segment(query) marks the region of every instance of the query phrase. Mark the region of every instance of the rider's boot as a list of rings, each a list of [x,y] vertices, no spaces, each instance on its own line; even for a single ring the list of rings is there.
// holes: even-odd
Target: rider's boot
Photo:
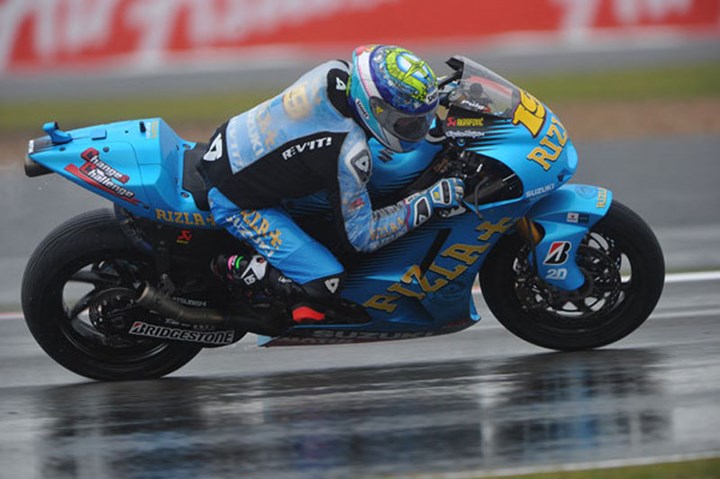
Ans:
[[[262,256],[257,254],[252,256],[234,255],[220,255],[212,260],[210,267],[213,273],[218,277],[230,283],[243,284],[248,287],[253,289],[262,285],[265,281],[268,269],[268,264],[266,259]]]
[[[292,321],[298,324],[316,324],[327,321],[326,312],[328,308],[338,301],[339,293],[341,289],[342,276],[336,276],[320,278],[304,284],[300,286],[303,295],[294,302],[292,308]]]
[[[305,284],[301,285],[284,276],[281,272],[270,265],[264,257],[258,254],[251,256],[233,255],[229,256],[221,255],[214,259],[211,264],[211,269],[215,275],[224,280],[232,283],[243,284],[250,289],[258,291],[267,288],[290,303],[291,317],[292,321],[297,324],[316,324],[326,320],[326,306],[331,305],[336,299],[341,288],[342,277],[338,276],[318,279]]]

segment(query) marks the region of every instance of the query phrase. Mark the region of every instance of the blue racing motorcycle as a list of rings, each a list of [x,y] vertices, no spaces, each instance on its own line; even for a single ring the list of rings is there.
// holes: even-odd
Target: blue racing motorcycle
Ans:
[[[453,72],[440,81],[441,107],[429,139],[413,154],[424,160],[409,161],[373,145],[374,176],[369,187],[374,207],[382,207],[451,175],[463,178],[467,191],[461,208],[447,212],[373,254],[340,256],[348,272],[341,300],[328,311],[326,322],[310,325],[292,325],[286,305],[270,292],[226,283],[212,274],[208,264],[219,255],[253,251],[216,226],[207,204],[206,187],[196,168],[207,146],[183,140],[159,117],[106,124],[65,132],[54,122],[43,126],[47,135],[31,141],[25,167],[28,176],[56,173],[114,203],[114,210],[92,211],[69,220],[50,233],[31,256],[22,283],[22,306],[30,331],[46,353],[69,370],[92,379],[115,380],[159,377],[181,368],[203,348],[232,344],[249,332],[258,334],[260,346],[333,344],[428,337],[462,330],[480,321],[474,305],[473,286],[479,276],[482,295],[495,317],[513,334],[536,345],[557,350],[578,350],[604,346],[627,336],[644,322],[658,302],[664,283],[664,258],[651,228],[603,187],[567,183],[576,170],[578,155],[562,123],[543,103],[498,75],[463,56],[447,61]],[[333,250],[331,218],[302,206],[301,202],[285,205],[303,226]]]

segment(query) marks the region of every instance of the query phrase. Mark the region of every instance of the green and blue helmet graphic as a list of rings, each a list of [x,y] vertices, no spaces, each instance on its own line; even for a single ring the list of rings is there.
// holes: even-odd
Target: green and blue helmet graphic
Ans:
[[[372,45],[358,47],[353,54],[353,66],[349,86],[349,99],[357,115],[376,138],[387,147],[396,152],[410,151],[424,138],[433,121],[438,102],[437,78],[428,64],[408,50],[396,46]]]

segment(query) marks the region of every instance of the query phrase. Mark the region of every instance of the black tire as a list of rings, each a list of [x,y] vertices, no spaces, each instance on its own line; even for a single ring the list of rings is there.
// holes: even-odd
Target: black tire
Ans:
[[[22,307],[28,327],[41,348],[59,364],[79,375],[98,380],[131,380],[161,377],[182,367],[199,353],[202,347],[174,342],[165,342],[148,338],[131,338],[108,331],[101,331],[87,317],[90,307],[100,294],[108,295],[108,290],[127,291],[134,285],[153,276],[152,259],[143,255],[130,244],[112,213],[107,210],[96,210],[73,218],[57,228],[38,246],[28,262],[22,282]],[[72,304],[68,298],[73,289],[90,290]],[[141,310],[136,314],[147,314]]]
[[[596,348],[613,343],[625,337],[639,327],[648,317],[658,302],[664,283],[664,258],[656,237],[643,220],[627,207],[614,201],[607,215],[591,228],[578,253],[578,263],[590,280],[577,292],[565,292],[549,285],[534,275],[528,261],[529,249],[517,234],[504,237],[491,252],[480,274],[481,289],[486,302],[495,317],[513,334],[533,344],[550,349],[570,351]]]

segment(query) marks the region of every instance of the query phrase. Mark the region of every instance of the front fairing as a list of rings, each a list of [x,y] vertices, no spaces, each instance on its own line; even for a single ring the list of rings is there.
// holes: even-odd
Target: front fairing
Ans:
[[[573,175],[577,166],[577,153],[564,127],[557,116],[545,105],[530,94],[488,69],[466,58],[456,57],[462,60],[462,77],[444,87],[445,107],[439,113],[446,139],[460,147],[501,162],[516,174],[522,185],[522,197],[530,199],[544,195],[556,189]]]

